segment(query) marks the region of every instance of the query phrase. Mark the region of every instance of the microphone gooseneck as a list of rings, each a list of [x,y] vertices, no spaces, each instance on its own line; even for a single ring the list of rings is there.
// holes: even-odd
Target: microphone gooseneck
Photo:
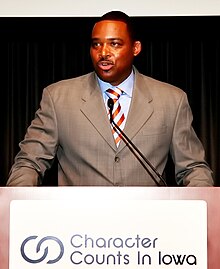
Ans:
[[[119,131],[122,136],[124,141],[129,147],[134,154],[140,162],[142,165],[147,171],[157,186],[161,186],[160,184],[155,178],[143,162],[139,157],[140,156],[144,161],[151,169],[157,176],[160,179],[164,186],[167,186],[167,184],[165,180],[162,176],[150,162],[143,154],[134,144],[128,137],[114,121],[113,118],[113,114],[114,102],[112,98],[109,98],[107,104],[109,108],[110,119],[110,123],[114,125],[115,128]],[[138,156],[136,154],[137,152]]]

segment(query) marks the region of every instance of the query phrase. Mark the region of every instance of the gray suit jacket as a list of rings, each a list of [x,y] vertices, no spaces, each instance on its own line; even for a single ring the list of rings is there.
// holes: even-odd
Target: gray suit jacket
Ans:
[[[94,72],[80,77],[62,81],[51,85],[44,89],[40,106],[33,121],[27,131],[25,138],[20,144],[20,151],[15,158],[15,162],[11,170],[7,185],[21,185],[26,186],[39,184],[39,180],[43,177],[45,170],[50,167],[56,154],[58,159],[58,185],[77,185],[110,186],[114,185],[125,186],[151,186],[156,185],[149,175],[128,147],[122,140],[118,149],[114,142],[102,95]],[[192,114],[188,103],[186,94],[180,89],[173,86],[142,75],[135,69],[135,82],[132,100],[124,131],[127,135],[159,172],[162,174],[167,160],[167,155],[170,151],[174,161],[177,182],[190,186],[208,186],[213,184],[211,172],[204,159],[204,150],[191,125],[192,121]]]

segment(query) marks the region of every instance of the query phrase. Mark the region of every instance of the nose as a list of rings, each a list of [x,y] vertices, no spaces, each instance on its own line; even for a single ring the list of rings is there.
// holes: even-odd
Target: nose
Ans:
[[[106,57],[109,56],[110,52],[108,47],[106,43],[104,43],[101,49],[100,53],[102,57]]]

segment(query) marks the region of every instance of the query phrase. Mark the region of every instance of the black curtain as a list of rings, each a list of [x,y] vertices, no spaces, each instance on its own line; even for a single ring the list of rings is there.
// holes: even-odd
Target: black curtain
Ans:
[[[81,75],[93,70],[89,56],[90,36],[91,30],[96,18],[35,18],[0,18],[0,54],[1,88],[0,94],[1,100],[1,120],[2,124],[0,142],[0,185],[4,187],[11,166],[15,156],[19,149],[18,144],[23,138],[27,128],[34,116],[39,104],[43,88],[49,84],[59,80]],[[194,116],[193,125],[206,150],[206,158],[214,172],[216,186],[220,186],[219,152],[220,146],[218,139],[220,132],[219,116],[220,112],[219,103],[220,51],[220,39],[219,32],[220,16],[197,16],[195,17],[134,17],[137,33],[143,44],[143,51],[135,60],[135,64],[139,71],[145,74],[180,87],[187,93]],[[45,185],[57,185],[56,168],[56,163],[46,176]],[[167,167],[167,176],[171,185],[175,185],[173,179],[173,167],[170,160]]]

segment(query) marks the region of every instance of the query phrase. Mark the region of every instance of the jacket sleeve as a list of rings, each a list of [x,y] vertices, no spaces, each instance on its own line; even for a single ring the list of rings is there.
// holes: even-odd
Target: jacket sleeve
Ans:
[[[212,172],[210,168],[205,160],[205,154],[203,146],[201,142],[197,136],[192,126],[192,122],[193,118],[191,110],[185,93],[184,92],[179,104],[175,122],[174,126],[172,142],[171,147],[171,154],[173,158],[175,165],[176,180],[179,185],[190,186],[213,186],[213,181]]]
[[[33,186],[41,184],[41,180],[43,177],[46,169],[50,168],[53,162],[56,153],[58,141],[58,135],[57,122],[54,104],[49,91],[45,88],[43,92],[41,103],[39,108],[35,114],[35,117],[31,124],[28,128],[25,136],[23,141],[19,143],[20,148],[19,152],[15,158],[15,161],[11,169],[7,183],[7,186]]]

